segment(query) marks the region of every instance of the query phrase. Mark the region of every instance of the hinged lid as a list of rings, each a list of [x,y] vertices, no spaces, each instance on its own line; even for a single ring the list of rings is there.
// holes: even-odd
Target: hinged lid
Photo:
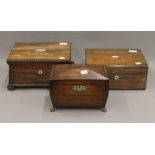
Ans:
[[[140,49],[86,49],[86,64],[91,64],[106,65],[112,67],[147,67],[147,64],[145,59]]]
[[[63,83],[65,80],[67,85],[68,81],[73,80],[73,81],[76,80],[88,81],[90,80],[91,82],[95,80],[95,81],[100,80],[108,80],[107,75],[107,73],[106,66],[93,65],[89,65],[71,64],[67,64],[63,65],[53,65],[50,78],[50,81],[54,81],[54,80],[58,81],[62,81],[63,79]]]
[[[62,62],[62,61],[66,62],[67,61],[71,61],[71,44],[67,42],[52,42],[50,43],[15,43],[14,47],[13,47],[11,52],[7,60],[7,62],[24,61],[51,61],[58,61]]]

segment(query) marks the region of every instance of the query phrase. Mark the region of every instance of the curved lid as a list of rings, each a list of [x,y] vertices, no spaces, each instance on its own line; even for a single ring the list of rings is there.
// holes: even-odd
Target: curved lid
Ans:
[[[50,78],[50,80],[81,80],[79,79],[86,80],[108,80],[108,78],[106,77],[107,75],[105,66],[91,65],[86,65],[70,64],[67,64],[63,65],[55,65],[53,66]],[[102,75],[101,74],[99,73],[102,73]],[[103,75],[106,75],[104,76]]]

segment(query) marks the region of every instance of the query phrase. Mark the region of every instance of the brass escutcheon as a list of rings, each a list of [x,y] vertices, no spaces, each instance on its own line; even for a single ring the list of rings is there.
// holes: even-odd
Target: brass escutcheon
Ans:
[[[88,88],[84,85],[74,85],[73,87],[73,91],[74,90],[79,92],[84,91]]]

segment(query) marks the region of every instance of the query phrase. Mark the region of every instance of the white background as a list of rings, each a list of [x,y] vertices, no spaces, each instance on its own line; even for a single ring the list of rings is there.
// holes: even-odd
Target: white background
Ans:
[[[16,155],[28,155],[35,154],[39,155],[44,154],[44,155],[53,154],[65,154],[69,155],[90,154],[102,155],[117,154],[122,155],[127,154],[150,154],[148,155],[155,154],[154,144],[155,134],[154,136],[155,124],[0,124],[0,154],[5,155],[15,154]],[[83,31],[89,30],[94,31],[113,31],[118,30],[122,31],[124,30],[129,31],[154,30],[155,28],[154,16],[155,12],[153,0],[142,1],[130,0],[126,1],[122,0],[105,0],[107,1],[100,0],[88,1],[80,0],[76,1],[62,0],[55,1],[49,0],[40,1],[28,0],[24,1],[18,0],[5,0],[0,2],[0,31],[30,31],[28,30],[37,31],[35,30],[43,31],[53,31],[55,30],[62,31],[66,30]]]
[[[32,31],[37,30],[50,31],[59,30],[57,31],[64,30],[84,31],[89,30],[93,31],[118,30],[122,31],[125,30],[132,30],[136,31],[145,30],[154,30],[155,25],[154,20],[154,0],[93,0],[80,0],[76,1],[70,0],[35,0],[1,0],[0,7],[0,30],[15,30],[19,31],[32,30]]]

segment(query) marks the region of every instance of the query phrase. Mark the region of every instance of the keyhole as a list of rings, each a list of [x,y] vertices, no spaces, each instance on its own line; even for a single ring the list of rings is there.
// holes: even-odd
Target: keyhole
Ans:
[[[115,80],[118,80],[119,78],[119,76],[117,75],[115,75]]]
[[[38,70],[38,75],[42,75],[43,73],[43,71],[42,70]]]

